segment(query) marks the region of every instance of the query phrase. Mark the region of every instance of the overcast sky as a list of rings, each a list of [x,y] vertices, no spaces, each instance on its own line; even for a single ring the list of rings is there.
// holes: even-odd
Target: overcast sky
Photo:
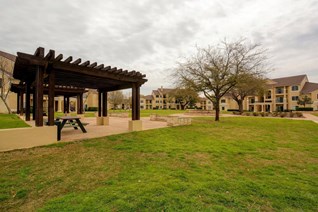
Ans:
[[[147,75],[148,81],[142,88],[142,93],[147,94],[162,85],[166,87],[173,87],[172,82],[168,76],[179,60],[194,54],[196,46],[203,47],[216,44],[225,38],[229,40],[235,40],[243,36],[254,42],[261,43],[269,52],[269,56],[275,70],[268,77],[280,77],[292,75],[307,74],[310,81],[318,82],[318,0],[225,0],[221,1],[209,0],[141,0],[122,1],[102,0],[98,1],[34,0],[0,0],[1,9],[0,16],[0,50],[14,54],[18,51],[22,52],[33,53],[38,46],[56,50],[56,53],[62,53],[66,56],[80,57],[84,60],[94,61],[130,70],[137,70]]]

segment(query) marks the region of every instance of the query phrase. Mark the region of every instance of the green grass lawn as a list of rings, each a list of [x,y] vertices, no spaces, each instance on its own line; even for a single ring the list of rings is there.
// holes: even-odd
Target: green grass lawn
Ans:
[[[14,128],[29,127],[29,125],[28,125],[16,115],[14,114],[0,114],[0,129]]]
[[[318,112],[312,112],[314,113],[310,113],[313,115],[318,116]]]
[[[234,117],[230,118],[222,118],[220,123],[216,123],[210,118],[195,118],[192,126],[183,126],[123,134],[71,143],[66,143],[24,150],[0,153],[0,211],[14,210],[25,211],[39,209],[39,211],[206,211],[317,211],[318,201],[318,125],[312,122],[281,119],[267,119],[248,117]]]

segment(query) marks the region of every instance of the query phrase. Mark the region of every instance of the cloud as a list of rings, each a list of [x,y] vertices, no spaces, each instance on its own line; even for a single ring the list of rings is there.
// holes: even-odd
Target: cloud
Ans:
[[[110,65],[132,70],[137,70],[147,74],[148,82],[142,88],[142,92],[146,94],[160,86],[172,86],[172,81],[169,77],[177,62],[183,58],[194,54],[196,45],[202,47],[215,44],[225,37],[232,41],[243,36],[255,42],[262,43],[269,51],[272,63],[276,71],[270,74],[271,77],[276,77],[307,73],[310,80],[318,82],[318,73],[316,67],[318,40],[316,39],[318,34],[318,3],[314,0],[301,1],[293,0],[253,0],[235,1],[237,0],[218,1],[200,0],[194,1],[186,0],[163,0],[159,1],[149,0],[104,1],[100,0],[94,2],[86,0],[77,1],[47,0],[38,1],[32,0],[25,1],[17,0],[6,1],[0,0],[3,9],[0,14],[0,49],[12,53],[19,51],[33,53],[38,46],[42,46],[48,49],[54,49],[59,53]]]

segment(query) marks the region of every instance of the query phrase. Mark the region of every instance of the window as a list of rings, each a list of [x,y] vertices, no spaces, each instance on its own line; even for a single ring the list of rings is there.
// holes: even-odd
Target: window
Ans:
[[[292,86],[292,91],[298,91],[298,86]]]
[[[208,101],[208,104],[211,104],[211,101]]]
[[[277,88],[276,91],[277,94],[282,94],[283,92],[283,88]]]
[[[156,98],[159,98],[159,95],[156,95]]]
[[[222,110],[225,110],[225,107],[222,107]]]
[[[276,97],[276,102],[279,103],[283,103],[283,97],[278,97],[277,99]]]
[[[159,100],[156,100],[156,103],[159,103]]]
[[[144,109],[144,106],[140,106],[141,109]]]
[[[292,96],[292,101],[298,101],[298,96]]]
[[[222,98],[221,103],[226,103],[226,101],[227,100],[223,99]]]
[[[145,101],[141,100],[140,99],[140,103],[143,103]]]

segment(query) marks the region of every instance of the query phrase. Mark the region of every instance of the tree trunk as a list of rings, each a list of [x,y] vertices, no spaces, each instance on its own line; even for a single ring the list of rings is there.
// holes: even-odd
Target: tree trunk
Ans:
[[[220,111],[220,104],[218,103],[220,103],[219,99],[216,99],[215,108],[215,121],[219,121]]]
[[[242,115],[243,111],[243,100],[238,100],[238,102],[237,102],[239,107],[239,111]]]
[[[1,99],[6,108],[8,112],[8,114],[11,114],[11,110],[9,106],[6,101],[2,98],[2,97],[1,95]]]

